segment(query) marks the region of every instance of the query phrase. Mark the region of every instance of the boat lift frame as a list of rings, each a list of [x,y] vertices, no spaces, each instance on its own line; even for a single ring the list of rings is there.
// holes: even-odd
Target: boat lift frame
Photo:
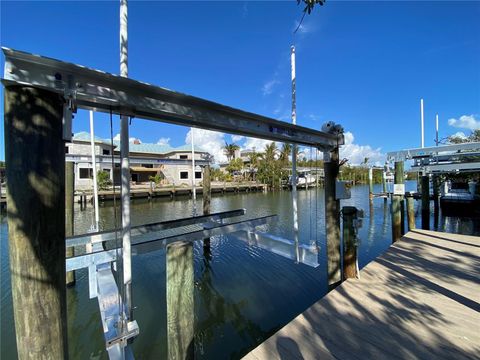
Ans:
[[[91,110],[101,112],[223,132],[312,147],[324,152],[328,152],[345,143],[343,133],[333,133],[306,128],[230,107],[210,101],[130,79],[66,62],[3,47],[5,59],[4,77],[2,80],[3,86],[20,85],[42,89],[58,94],[64,98],[63,131],[63,140],[72,141],[72,118],[77,109]],[[67,247],[80,242],[93,244],[93,252],[88,254],[67,259],[66,271],[86,267],[90,270],[90,295],[98,297],[107,348],[110,358],[134,357],[127,341],[140,333],[136,321],[128,321],[120,330],[116,325],[129,316],[120,312],[117,306],[122,300],[109,263],[116,260],[119,253],[130,262],[130,254],[122,254],[121,249],[105,250],[101,247],[101,241],[112,234],[91,234],[82,238],[75,237],[67,239]],[[151,251],[179,241],[189,242],[204,238],[243,230],[252,231],[258,226],[268,224],[275,216],[266,217],[228,224],[219,224],[221,217],[214,218],[195,220],[204,224],[204,229],[160,239],[157,232],[149,232],[148,226],[144,227],[146,234],[137,234],[142,241],[134,246],[137,250]],[[143,231],[134,228],[132,233]]]
[[[387,160],[392,161],[398,161],[413,160],[414,162],[411,168],[414,171],[420,171],[426,174],[436,174],[458,172],[475,172],[480,171],[480,161],[477,160],[480,158],[480,142],[455,144],[422,148],[417,148],[391,152],[387,152]]]

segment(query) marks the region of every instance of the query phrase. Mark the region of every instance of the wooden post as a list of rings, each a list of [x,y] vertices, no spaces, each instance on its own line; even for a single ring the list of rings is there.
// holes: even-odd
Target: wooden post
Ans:
[[[384,197],[384,203],[387,203],[387,198],[388,196],[387,191],[386,174],[386,170],[385,168],[382,172],[382,186]]]
[[[439,210],[439,185],[440,187],[439,175],[432,175],[433,195],[434,206],[434,210],[435,214],[438,214]]]
[[[412,195],[409,193],[406,195],[407,209],[408,227],[409,231],[416,228],[415,223],[414,203],[414,199]]]
[[[211,206],[210,208],[211,200],[211,182],[210,169],[210,165],[205,165],[203,173],[203,187],[202,191],[203,201],[203,215],[209,215],[211,212]],[[203,245],[204,253],[210,253],[210,238],[204,238]]]
[[[194,276],[193,243],[177,242],[167,246],[166,253],[166,265],[167,287],[166,291],[167,297],[167,343],[168,359],[193,359],[194,353]]]
[[[15,85],[5,87],[5,144],[8,208],[7,206],[10,265],[13,308],[18,356],[21,359],[68,359],[66,304],[65,241],[65,145],[62,134],[63,100],[58,94],[39,89]]]
[[[327,243],[327,262],[328,280],[329,288],[332,289],[338,285],[341,281],[340,226],[340,202],[336,198],[336,182],[339,171],[339,151],[337,146],[333,151],[324,153],[325,159],[324,165],[325,183],[325,216]]]
[[[395,242],[401,239],[402,233],[402,225],[401,227],[402,219],[401,209],[402,210],[401,202],[403,198],[403,195],[397,195],[393,194],[392,197],[392,242]],[[403,161],[395,162],[394,185],[402,185],[404,182],[404,173],[403,171],[404,167]]]
[[[429,176],[424,174],[421,178],[422,194],[421,192],[422,210],[422,229],[424,229],[428,230],[430,226],[429,227],[430,217],[430,205],[429,182]]]
[[[65,165],[65,212],[66,216],[65,229],[66,237],[74,235],[74,181],[74,162],[66,162]],[[66,285],[71,286],[75,284],[75,271],[69,271],[66,275]],[[74,256],[74,247],[67,247],[66,250],[66,257],[70,257]]]
[[[368,170],[368,174],[369,192],[369,199],[372,200],[373,200],[373,168],[370,167]]]
[[[344,206],[342,210],[343,218],[343,244],[344,248],[343,257],[344,264],[343,265],[343,279],[358,278],[358,266],[357,249],[354,225],[354,221],[357,217],[357,211],[356,207],[350,206]]]

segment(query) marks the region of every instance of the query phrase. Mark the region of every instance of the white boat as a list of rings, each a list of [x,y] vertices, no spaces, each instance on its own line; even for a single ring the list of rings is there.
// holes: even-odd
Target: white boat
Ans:
[[[314,186],[316,182],[316,176],[311,174],[307,171],[299,171],[297,177],[296,181],[297,185],[297,188],[303,188],[307,187]],[[288,182],[289,186],[292,186],[292,178],[290,175]]]
[[[475,192],[476,186],[475,182],[466,183],[456,182],[446,182],[444,187],[442,190],[442,194],[440,198],[440,204],[443,212],[460,213],[469,212],[477,210],[480,202],[480,198]]]

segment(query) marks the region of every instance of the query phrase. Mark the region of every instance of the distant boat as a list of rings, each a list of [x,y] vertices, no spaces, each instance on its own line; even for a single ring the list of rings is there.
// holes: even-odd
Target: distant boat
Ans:
[[[296,182],[297,188],[304,188],[308,186],[314,186],[316,183],[316,176],[311,174],[309,171],[299,171],[297,177]],[[292,184],[292,178],[290,175],[288,182],[288,183],[291,188]]]
[[[447,182],[442,192],[442,196],[440,198],[440,204],[441,208],[444,213],[468,213],[472,214],[480,208],[480,197],[475,192],[476,186],[476,182],[465,183],[467,182],[453,182],[449,183]]]

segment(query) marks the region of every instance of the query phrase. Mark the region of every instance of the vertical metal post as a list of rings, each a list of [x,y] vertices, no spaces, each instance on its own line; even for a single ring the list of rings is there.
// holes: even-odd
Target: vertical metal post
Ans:
[[[369,190],[369,197],[370,201],[373,200],[373,169],[371,166],[368,170],[368,174]]]
[[[6,86],[4,90],[5,149],[7,188],[7,203],[9,255],[16,340],[19,359],[68,359],[66,302],[65,231],[65,143],[62,137],[63,100],[58,94],[35,88],[19,86]]]
[[[294,237],[294,241],[298,246],[299,239],[298,213],[297,202],[297,178],[296,169],[297,145],[293,143],[292,150],[292,201],[293,217]],[[292,44],[291,49],[291,70],[292,92],[292,122],[295,126],[296,122],[296,78],[295,55],[295,48]],[[299,255],[297,250],[297,259]],[[296,249],[298,249],[297,245]]]
[[[194,140],[194,129],[192,126],[191,131],[191,153],[192,161],[191,159],[192,165],[192,191],[193,211],[193,216],[196,216],[196,189],[195,168],[195,161]]]
[[[340,283],[341,279],[341,255],[340,232],[340,202],[336,198],[336,183],[339,170],[339,150],[337,146],[333,151],[324,153],[324,169],[325,209],[326,237],[327,237],[327,265],[329,289],[332,289]]]
[[[133,315],[131,291],[131,239],[130,235],[131,231],[130,206],[130,179],[129,156],[129,120],[127,116],[121,116],[120,142],[121,168],[121,187],[122,221],[122,247],[123,269],[123,282],[125,289],[125,296],[124,303],[126,307],[126,313],[130,320],[133,320]],[[120,75],[124,77],[128,77],[128,7],[127,0],[120,0]]]
[[[343,244],[344,248],[343,255],[343,259],[344,263],[343,268],[343,275],[344,279],[354,278],[358,278],[358,267],[357,248],[354,224],[354,221],[357,217],[357,211],[356,207],[350,206],[345,206],[342,208],[343,228]]]
[[[211,212],[210,204],[211,206],[211,182],[210,165],[205,165],[203,172],[203,186],[202,190],[203,202],[203,215],[209,215]],[[205,238],[203,242],[204,253],[210,252],[210,238]]]
[[[97,171],[96,160],[95,147],[94,132],[94,128],[93,111],[90,110],[89,114],[90,116],[90,130],[91,150],[92,166],[93,182],[94,204],[95,227],[92,231],[99,231],[99,218],[98,195]]]
[[[66,213],[65,235],[68,237],[74,235],[74,181],[75,183],[74,174],[74,162],[66,162],[65,167],[65,215]],[[75,271],[69,271],[66,275],[66,282],[67,286],[75,285]],[[67,247],[66,250],[66,257],[74,257],[74,247]]]
[[[436,138],[435,143],[436,141],[436,146],[438,146],[439,142],[439,136],[438,138],[439,132],[439,121],[438,114],[436,114]]]
[[[421,147],[424,148],[424,106],[423,97],[420,102],[421,118]]]
[[[421,179],[422,191],[421,195],[422,207],[422,229],[424,229],[429,230],[430,226],[429,224],[430,222],[430,204],[429,181],[429,176],[424,174]]]

